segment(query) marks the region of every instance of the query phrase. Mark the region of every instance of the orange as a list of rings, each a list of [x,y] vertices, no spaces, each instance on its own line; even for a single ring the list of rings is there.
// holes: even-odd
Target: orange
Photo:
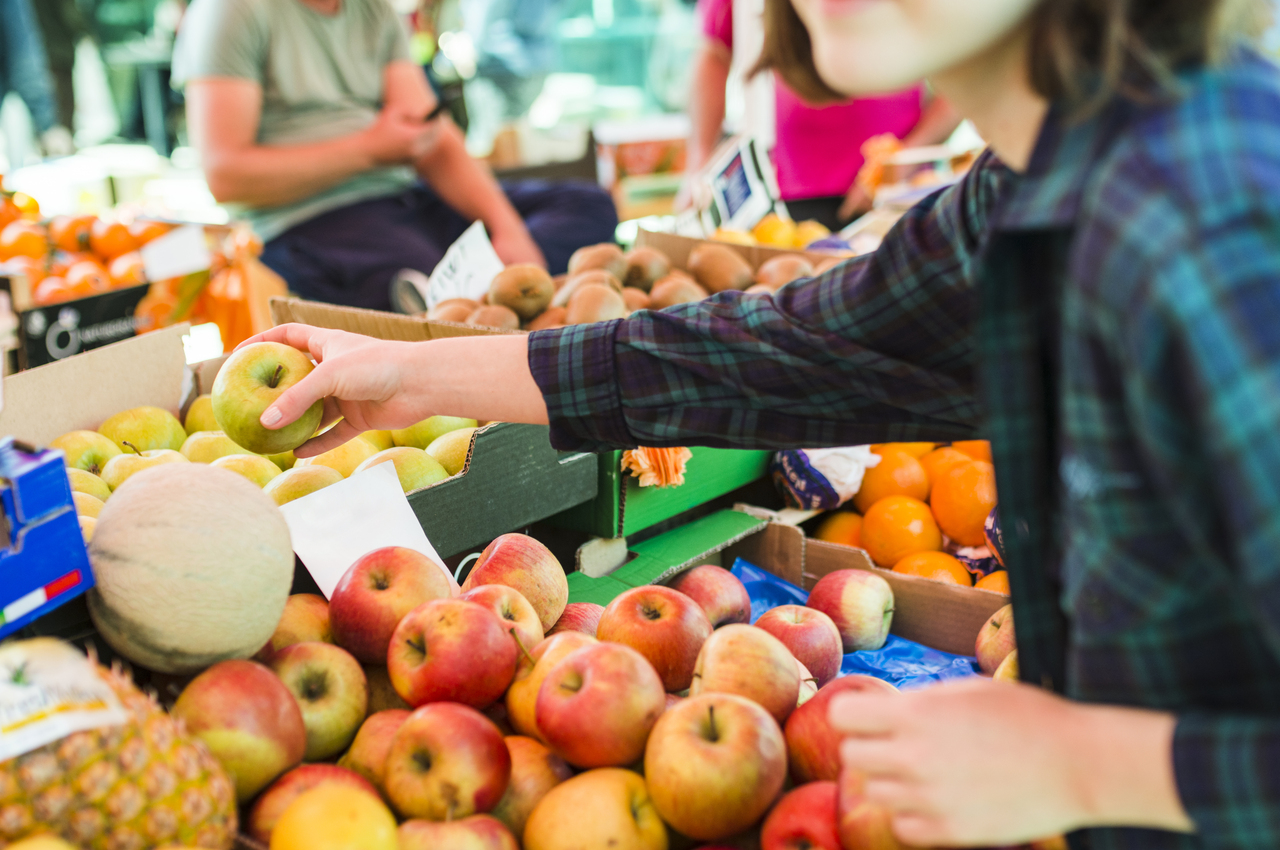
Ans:
[[[49,273],[44,262],[38,259],[27,257],[17,257],[5,262],[10,274],[20,274],[26,277],[28,286],[32,289]]]
[[[960,561],[945,552],[928,551],[914,553],[901,559],[892,566],[894,572],[918,576],[935,581],[946,582],[964,586],[972,586],[972,576]]]
[[[929,498],[930,484],[928,476],[918,460],[906,452],[889,444],[875,452],[882,458],[878,465],[865,471],[859,492],[854,496],[853,503],[856,510],[864,514],[877,501],[890,495],[901,495],[924,501]]]
[[[954,449],[976,460],[980,460],[988,463],[992,463],[992,455],[989,441],[983,440],[974,440],[970,441],[965,441],[953,442],[951,446]]]
[[[139,248],[158,237],[164,235],[173,229],[172,225],[162,222],[143,219],[134,220],[127,228]]]
[[[23,220],[18,220],[6,225],[0,233],[0,259],[8,259],[19,256],[24,256],[39,259],[45,258],[50,251],[46,229],[41,225]]]
[[[49,239],[56,248],[68,252],[81,252],[89,250],[90,233],[95,217],[86,215],[82,216],[59,215],[54,217],[49,223]]]
[[[931,483],[935,482],[949,469],[954,465],[970,463],[974,459],[950,447],[942,447],[929,452],[920,458],[920,463],[925,470]]]
[[[135,332],[140,335],[166,326],[171,323],[176,304],[176,298],[162,291],[157,292],[153,286],[151,291],[141,299],[135,309]]]
[[[93,221],[90,236],[90,245],[93,252],[104,261],[108,261],[134,250],[138,247],[134,238],[124,224],[100,219]]]
[[[946,471],[934,482],[931,505],[939,526],[950,538],[965,546],[985,546],[984,522],[995,506],[997,501],[994,467],[989,463],[975,460],[967,464],[957,464]]]
[[[35,288],[32,294],[32,298],[37,305],[44,306],[68,300],[75,297],[67,285],[65,280],[58,276],[50,276],[43,279]]]
[[[983,577],[976,582],[975,587],[1008,596],[1010,593],[1008,574],[1006,570],[997,570]]]
[[[819,526],[815,534],[815,538],[822,541],[857,547],[861,547],[861,530],[863,519],[861,515],[848,511],[836,511],[828,514]]]
[[[890,567],[906,556],[918,552],[939,550],[942,544],[941,533],[929,507],[923,501],[906,496],[894,495],[877,501],[864,516],[861,531],[861,544],[876,564],[883,567]]]
[[[66,272],[65,279],[68,287],[74,292],[76,297],[85,297],[105,292],[110,289],[110,279],[106,270],[98,262],[91,260],[83,260],[73,264]]]
[[[22,217],[22,212],[9,194],[4,194],[0,203],[0,231],[10,223],[17,220]]]
[[[355,847],[364,850],[395,850],[398,846],[395,817],[376,795],[361,789],[331,781],[321,783],[297,796],[284,810],[270,836],[270,850],[350,850]]]
[[[112,287],[119,288],[137,285],[145,282],[145,273],[140,254],[136,251],[124,254],[111,261],[108,271]]]
[[[872,446],[873,451],[878,452],[882,449],[889,448],[899,449],[919,459],[936,448],[937,443],[927,442],[900,442],[898,443],[891,443],[877,444]]]

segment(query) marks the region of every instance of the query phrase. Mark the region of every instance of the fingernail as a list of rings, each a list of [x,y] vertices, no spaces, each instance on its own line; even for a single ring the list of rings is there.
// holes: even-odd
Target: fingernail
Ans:
[[[280,422],[284,416],[277,407],[272,406],[265,411],[260,418],[261,424],[265,427],[271,428]]]

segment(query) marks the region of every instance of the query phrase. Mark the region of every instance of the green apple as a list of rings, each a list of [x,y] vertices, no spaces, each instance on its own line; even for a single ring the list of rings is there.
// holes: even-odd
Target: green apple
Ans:
[[[470,447],[472,437],[477,429],[473,427],[466,427],[451,431],[435,439],[426,449],[426,453],[436,459],[450,475],[458,474],[464,468]]]
[[[361,437],[357,437],[337,447],[314,457],[296,460],[295,468],[316,465],[329,467],[337,471],[345,478],[350,476],[360,464],[378,452],[371,443]]]
[[[215,459],[210,465],[230,470],[243,476],[260,487],[264,487],[272,480],[282,474],[279,468],[268,459],[259,455],[249,454],[232,454]]]
[[[102,478],[113,492],[131,476],[146,469],[166,463],[189,463],[188,459],[177,451],[169,449],[157,449],[136,453],[121,454],[108,461],[102,472]]]
[[[478,420],[438,415],[431,417],[405,429],[395,430],[390,433],[396,446],[408,446],[424,450],[442,435],[463,428],[476,428]]]
[[[79,492],[93,496],[105,502],[110,497],[110,489],[103,480],[94,474],[75,467],[67,467],[67,473],[72,492]]]
[[[79,516],[78,520],[84,543],[87,544],[91,542],[96,524],[96,518],[92,517]]]
[[[59,436],[49,443],[50,448],[60,449],[65,454],[65,462],[68,467],[83,470],[95,475],[100,475],[108,460],[122,453],[121,448],[108,438],[94,431],[84,430],[76,430]]]
[[[72,495],[77,515],[96,518],[104,506],[104,502],[100,499],[94,496],[79,492],[73,492]]]
[[[439,462],[422,450],[406,446],[392,448],[381,451],[364,461],[355,471],[357,473],[376,465],[388,462],[393,463],[403,491],[409,493],[428,486],[449,477],[449,474]]]
[[[123,451],[128,443],[139,452],[167,449],[178,451],[188,437],[182,425],[172,413],[157,407],[144,406],[124,411],[105,420],[98,428],[98,432],[110,439]]]
[[[219,371],[212,389],[212,405],[219,428],[238,444],[255,453],[269,455],[291,451],[306,442],[317,430],[323,414],[323,401],[317,401],[293,423],[277,430],[269,430],[261,425],[260,417],[280,395],[303,379],[314,367],[307,355],[291,346],[272,342],[260,342],[240,348],[228,358]]]
[[[379,430],[381,431],[368,431],[361,434],[361,437],[372,444],[378,452],[394,447],[396,445],[393,439],[391,431]]]
[[[277,465],[281,471],[286,471],[292,468],[296,462],[296,458],[293,451],[289,451],[281,453],[265,455],[267,458]]]
[[[197,397],[189,407],[184,420],[184,428],[188,434],[194,434],[201,431],[221,431],[213,414],[212,395],[206,394]]]
[[[221,431],[212,430],[192,433],[183,444],[180,451],[189,461],[197,463],[210,463],[222,457],[233,455],[250,454],[247,450],[238,445]]]
[[[264,492],[274,500],[277,505],[282,505],[343,480],[341,474],[327,466],[301,466],[285,471],[273,479],[264,488]]]

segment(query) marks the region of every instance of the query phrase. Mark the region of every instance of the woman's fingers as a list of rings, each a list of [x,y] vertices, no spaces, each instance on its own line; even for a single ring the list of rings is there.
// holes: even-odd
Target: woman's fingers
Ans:
[[[321,364],[280,395],[273,404],[264,411],[260,419],[261,424],[268,429],[277,430],[294,422],[308,410],[314,403],[332,395],[335,388],[334,370],[325,364]]]
[[[839,749],[841,763],[844,768],[857,770],[871,779],[913,779],[917,773],[904,756],[902,745],[897,741],[889,737],[873,738],[860,738],[850,737],[841,741]]]
[[[324,341],[337,332],[327,329],[319,328],[297,323],[290,323],[275,327],[249,338],[237,346],[237,350],[251,344],[262,342],[274,342],[288,345],[308,353],[315,359],[319,360]]]
[[[328,430],[306,442],[295,451],[295,455],[302,458],[315,456],[324,452],[342,445],[360,435],[362,431],[344,419]]]
[[[888,734],[897,728],[901,721],[902,712],[905,707],[902,696],[877,689],[871,690],[842,692],[831,700],[828,710],[828,719],[834,730],[843,735],[875,736]]]

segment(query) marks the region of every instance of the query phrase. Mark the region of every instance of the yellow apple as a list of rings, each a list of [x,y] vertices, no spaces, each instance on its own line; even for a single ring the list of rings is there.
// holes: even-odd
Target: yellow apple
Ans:
[[[389,462],[393,464],[404,492],[408,493],[429,486],[450,476],[445,469],[432,457],[422,450],[410,447],[394,447],[379,452],[365,460],[356,468],[355,472],[360,472],[379,464]]]
[[[341,474],[343,478],[349,477],[361,463],[378,452],[369,441],[357,437],[335,448],[314,457],[296,460],[295,468],[314,465],[325,466],[335,470]]]
[[[122,451],[131,448],[139,452],[168,449],[176,451],[180,450],[187,437],[187,433],[174,415],[166,410],[151,406],[143,406],[121,412],[105,420],[98,428],[98,432],[112,440]]]
[[[110,497],[110,489],[101,478],[97,475],[75,467],[68,467],[67,472],[70,485],[73,492],[85,493],[95,497],[105,502]]]
[[[426,453],[435,458],[451,476],[463,471],[470,448],[471,440],[477,429],[473,427],[466,427],[451,431],[437,438],[425,449]]]
[[[276,465],[266,458],[258,455],[248,454],[232,454],[214,460],[210,465],[230,470],[242,475],[260,487],[264,487],[282,473]]]
[[[397,444],[393,440],[392,431],[382,430],[362,432],[361,437],[372,444],[379,452],[393,447]]]
[[[189,407],[183,423],[185,431],[189,434],[194,434],[201,431],[221,431],[213,414],[212,395],[206,394],[196,398]]]
[[[271,480],[264,488],[264,492],[274,500],[277,505],[283,505],[343,480],[341,474],[327,466],[297,466],[280,474]]]
[[[80,469],[99,476],[107,462],[121,453],[121,449],[112,440],[94,431],[78,430],[61,435],[50,442],[49,448],[63,450],[66,465],[70,468]]]
[[[238,445],[221,431],[214,430],[195,432],[188,437],[179,450],[189,461],[199,463],[210,463],[222,457],[230,455],[249,454],[247,450]]]
[[[76,510],[77,516],[96,518],[99,514],[104,505],[103,501],[97,497],[80,492],[73,492],[72,495]]]
[[[407,428],[390,432],[395,445],[425,449],[435,440],[446,433],[463,428],[475,428],[478,424],[476,420],[449,416],[433,416]]]
[[[121,454],[108,461],[102,472],[102,478],[111,490],[115,491],[133,474],[158,465],[177,462],[188,463],[188,459],[177,451],[168,449],[149,450],[136,454]]]

